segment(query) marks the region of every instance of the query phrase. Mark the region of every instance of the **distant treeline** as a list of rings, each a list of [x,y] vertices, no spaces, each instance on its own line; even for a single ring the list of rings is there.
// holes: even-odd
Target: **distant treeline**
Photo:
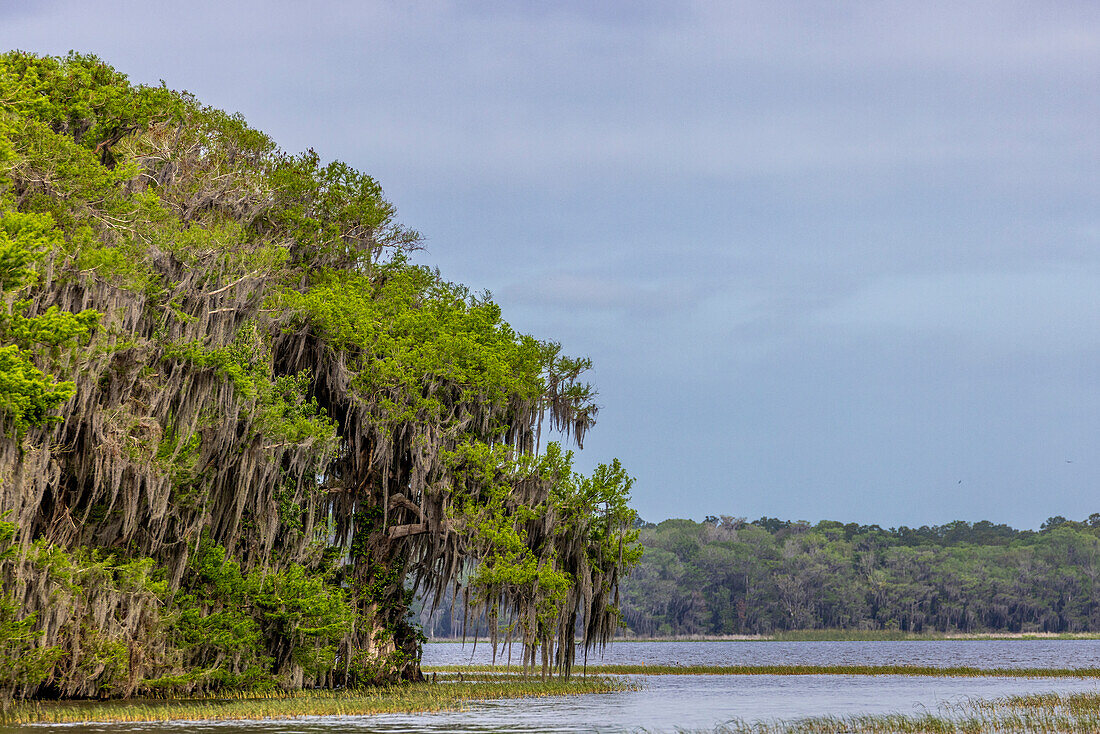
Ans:
[[[764,517],[754,521],[728,516],[708,517],[701,523],[682,519],[637,524],[644,550],[641,562],[622,583],[620,603],[627,636],[767,634],[796,630],[897,630],[901,632],[1100,632],[1100,512],[1080,522],[1052,516],[1037,531],[1019,530],[1003,524],[958,521],[936,526],[885,528],[826,520],[815,525]],[[412,608],[428,638],[455,638],[463,635],[463,598],[448,595],[434,609],[419,598]],[[469,637],[488,635],[485,617],[472,613],[466,631]]]
[[[621,604],[627,634],[642,636],[770,633],[796,629],[895,629],[909,632],[942,631],[1076,632],[1100,630],[1100,512],[1079,523],[1052,516],[1035,532],[987,522],[894,528],[827,521],[814,525],[765,517],[752,522],[728,516],[710,517],[701,523],[683,519],[639,524],[644,551],[640,564],[623,583]]]

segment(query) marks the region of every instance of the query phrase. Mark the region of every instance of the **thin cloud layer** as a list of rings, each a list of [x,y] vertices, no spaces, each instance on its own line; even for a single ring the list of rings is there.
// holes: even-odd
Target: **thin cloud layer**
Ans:
[[[638,478],[634,498],[644,517],[721,514],[915,524],[984,518],[1034,527],[1050,514],[1083,517],[1094,511],[1100,463],[1092,460],[1100,430],[1098,322],[1100,315],[1100,134],[1100,6],[1094,3],[965,2],[833,4],[609,2],[509,3],[75,2],[0,4],[0,45],[43,53],[94,52],[139,80],[189,89],[209,104],[239,111],[290,150],[312,148],[374,174],[409,225],[427,235],[425,260],[456,280],[494,292],[516,327],[593,357],[603,410],[581,462],[619,456]]]
[[[962,337],[972,341],[975,348],[986,345],[1005,350],[1078,355],[1100,348],[1100,273],[1060,269],[997,273],[955,273],[897,276],[880,279],[813,315],[814,323],[840,330],[890,334],[922,333],[933,339],[938,332],[947,337]]]

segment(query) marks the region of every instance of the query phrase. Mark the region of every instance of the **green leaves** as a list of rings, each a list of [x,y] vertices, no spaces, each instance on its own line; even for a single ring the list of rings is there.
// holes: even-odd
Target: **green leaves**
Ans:
[[[52,413],[75,394],[75,385],[71,382],[56,382],[33,364],[17,345],[0,346],[0,413],[20,436],[27,428],[44,425],[61,419]]]
[[[47,215],[28,214],[6,210],[0,210],[0,291],[9,291],[18,289],[31,283],[34,278],[34,271],[30,266],[42,253],[58,244],[60,237],[54,228],[52,218]]]
[[[321,575],[312,574],[296,563],[280,570],[273,569],[244,571],[238,563],[228,558],[225,549],[205,539],[191,561],[183,588],[173,599],[175,622],[167,631],[175,643],[196,659],[214,653],[226,660],[221,670],[214,678],[230,684],[247,671],[266,671],[267,680],[274,684],[278,671],[272,665],[283,665],[292,660],[310,674],[332,668],[338,644],[352,629],[357,617],[343,589]],[[287,651],[287,660],[275,661],[265,651],[284,647]]]
[[[42,679],[62,654],[61,650],[51,647],[43,648],[37,644],[43,634],[38,628],[36,614],[24,615],[21,602],[12,595],[0,593],[0,703],[6,703],[10,690],[18,686],[35,684]]]
[[[110,148],[126,134],[148,125],[155,119],[168,119],[181,113],[179,99],[163,87],[130,86],[126,77],[94,56],[70,53],[64,60],[16,52],[0,56],[0,95],[12,110],[25,117],[40,120],[56,132],[68,134],[78,143],[98,154],[103,163],[110,165],[114,162]]]
[[[517,334],[501,319],[500,308],[490,301],[471,296],[465,288],[443,281],[437,273],[421,267],[409,266],[399,259],[370,275],[345,271],[324,271],[317,274],[307,292],[287,290],[278,302],[290,312],[301,314],[333,348],[353,354],[358,373],[356,386],[365,392],[383,390],[394,399],[408,404],[392,406],[398,411],[406,407],[414,414],[422,410],[436,416],[443,410],[442,389],[463,402],[493,404],[515,397],[532,398],[543,391],[542,373],[546,367],[537,341]]]
[[[59,420],[53,412],[76,392],[73,382],[57,382],[34,363],[35,353],[44,348],[48,357],[58,358],[63,348],[74,348],[81,344],[98,321],[99,314],[91,309],[77,314],[61,311],[55,305],[36,317],[24,316],[28,303],[21,302],[11,307],[6,300],[0,305],[0,420],[5,420],[17,435],[22,435],[25,430]],[[0,291],[16,291],[29,285],[36,278],[32,264],[46,252],[57,246],[61,239],[49,216],[0,210]]]
[[[99,322],[101,314],[94,310],[88,309],[78,313],[62,311],[56,306],[51,306],[37,316],[28,318],[24,315],[28,304],[27,302],[16,303],[11,313],[7,315],[0,313],[0,334],[28,352],[44,347],[55,359],[63,348],[83,345],[92,330]]]
[[[370,264],[386,245],[413,245],[418,238],[415,232],[406,231],[393,223],[394,207],[383,199],[381,186],[372,178],[339,161],[322,166],[317,153],[312,150],[298,156],[278,156],[270,172],[270,181],[277,194],[277,203],[265,215],[271,223],[287,230],[296,243],[299,259],[315,266],[325,265],[354,270]]]
[[[584,647],[605,644],[618,628],[619,612],[614,600],[620,578],[630,572],[641,556],[634,511],[627,506],[632,482],[617,459],[609,465],[599,465],[590,478],[572,471],[573,452],[563,452],[557,443],[550,443],[543,455],[510,459],[506,453],[471,446],[452,454],[463,479],[479,473],[484,493],[478,500],[460,504],[464,525],[473,535],[473,556],[479,561],[469,583],[495,628],[499,616],[514,613],[522,630],[529,660],[533,660],[534,648],[541,646],[547,654],[557,644],[559,671],[567,677],[573,662],[573,641],[578,617],[584,618]],[[534,506],[525,505],[513,495],[514,487],[537,481],[549,488],[545,500]]]
[[[861,631],[893,630],[901,636],[910,633],[1077,631],[1095,628],[1100,608],[1095,602],[1100,564],[1100,537],[1090,524],[1066,521],[1045,532],[1020,531],[1001,525],[958,521],[935,527],[884,529],[878,526],[822,521],[816,525],[765,518],[752,522],[725,516],[700,523],[671,519],[641,531],[646,550],[638,568],[624,588],[624,611],[635,634],[764,634],[804,628]]]
[[[0,482],[15,474],[29,497],[50,497],[22,532],[43,536],[34,578],[65,578],[66,594],[85,588],[72,575],[85,568],[111,583],[94,620],[48,630],[73,661],[58,689],[65,695],[130,694],[139,678],[149,687],[203,688],[306,680],[348,684],[417,674],[417,634],[407,623],[406,575],[441,588],[473,559],[481,562],[475,581],[487,603],[515,604],[536,646],[570,630],[578,610],[592,618],[596,638],[612,631],[614,587],[636,558],[627,499],[631,481],[617,461],[581,478],[556,443],[538,456],[543,426],[580,441],[596,417],[595,392],[582,378],[592,364],[512,329],[492,299],[407,261],[420,236],[398,224],[378,182],[344,163],[322,162],[315,152],[289,155],[239,117],[206,107],[186,93],[135,85],[93,56],[46,58],[13,52],[0,55],[0,420],[24,451],[0,450]],[[179,593],[123,580],[117,556],[172,569]],[[135,611],[151,593],[168,606],[146,618]],[[113,548],[108,557],[78,550],[98,542]],[[48,608],[44,590],[29,603]]]

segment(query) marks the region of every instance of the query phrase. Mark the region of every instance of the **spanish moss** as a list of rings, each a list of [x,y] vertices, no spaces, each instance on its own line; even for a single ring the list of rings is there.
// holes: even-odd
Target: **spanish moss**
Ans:
[[[420,632],[406,619],[413,594],[463,590],[472,607],[492,621],[491,645],[520,640],[526,665],[569,677],[578,628],[584,650],[607,642],[618,626],[617,583],[639,556],[627,501],[631,480],[616,460],[587,478],[572,471],[572,454],[554,442],[541,446],[544,428],[580,446],[598,413],[594,390],[582,379],[591,363],[563,355],[558,345],[514,332],[491,300],[412,262],[420,235],[395,222],[395,211],[373,179],[340,162],[323,163],[313,151],[292,156],[242,120],[165,87],[139,87],[92,55],[56,59],[13,52],[0,57],[0,384],[0,684],[4,697],[99,697],[364,685],[419,678]]]

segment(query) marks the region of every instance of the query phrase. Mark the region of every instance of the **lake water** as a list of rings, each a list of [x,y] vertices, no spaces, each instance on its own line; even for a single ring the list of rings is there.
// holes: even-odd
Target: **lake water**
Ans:
[[[986,668],[1073,668],[1100,667],[1100,640],[985,640],[838,642],[733,641],[646,642],[618,641],[607,647],[602,654],[592,651],[587,661],[592,664],[708,665],[888,665],[959,666]],[[469,641],[464,645],[457,643],[425,643],[422,661],[424,665],[447,665],[491,662],[492,647],[483,640],[475,646]],[[499,649],[497,663],[506,662],[507,652]],[[517,644],[513,651],[514,662],[520,662],[520,648]]]
[[[606,732],[706,730],[736,718],[747,721],[825,715],[936,711],[940,704],[1026,693],[1100,691],[1099,681],[1078,679],[946,678],[891,676],[690,676],[641,676],[630,678],[643,686],[641,690],[612,694],[472,703],[466,711],[429,714],[304,719],[287,722],[34,727],[64,730],[65,734],[132,732],[146,734],[226,734],[240,730],[241,734],[323,734],[392,732]],[[618,642],[602,656],[590,656],[589,663],[704,664],[882,664],[961,665],[980,667],[1100,667],[1100,641],[1021,641],[809,642]],[[470,644],[432,643],[425,646],[424,665],[487,661],[490,647],[479,643],[475,655]]]

